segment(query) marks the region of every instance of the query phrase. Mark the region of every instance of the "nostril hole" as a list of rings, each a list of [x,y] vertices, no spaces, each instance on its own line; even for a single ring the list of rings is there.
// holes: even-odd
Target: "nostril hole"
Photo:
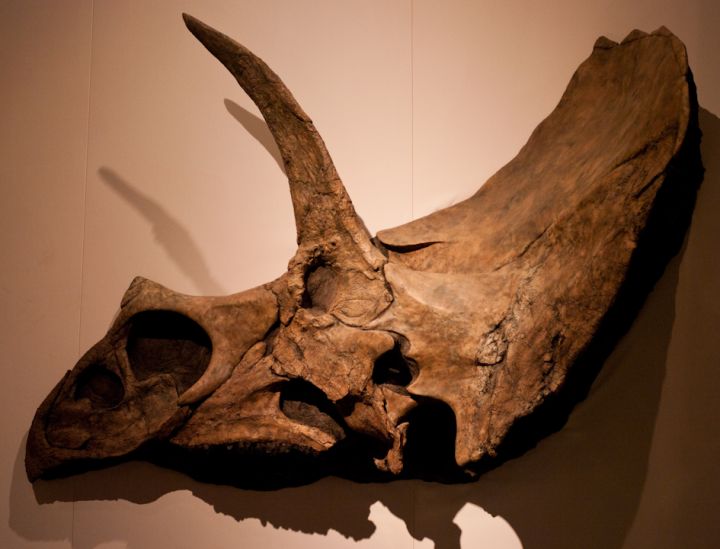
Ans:
[[[99,364],[92,364],[85,369],[77,378],[74,398],[77,400],[84,398],[89,399],[93,408],[102,410],[112,408],[124,400],[125,392],[123,384],[119,377],[113,372],[109,370],[104,366]]]
[[[132,319],[132,325],[126,347],[129,361],[134,374],[140,382],[167,373],[174,379],[179,395],[191,387],[205,372],[212,356],[212,344],[208,335],[196,322],[178,313],[167,311],[147,311],[136,314]]]
[[[375,362],[372,379],[376,384],[385,384],[403,387],[409,385],[413,378],[413,375],[410,366],[402,355],[399,342],[389,351],[380,356]]]

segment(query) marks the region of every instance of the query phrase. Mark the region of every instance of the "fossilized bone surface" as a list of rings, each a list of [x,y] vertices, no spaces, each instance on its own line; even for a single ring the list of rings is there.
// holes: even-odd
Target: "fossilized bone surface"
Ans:
[[[298,234],[298,250],[284,275],[261,287],[225,297],[191,297],[138,277],[123,296],[121,312],[106,336],[81,359],[40,406],[29,434],[26,462],[29,479],[65,474],[132,456],[153,459],[209,479],[241,484],[259,470],[284,482],[314,474],[377,470],[376,479],[408,474],[432,476],[432,471],[402,469],[405,445],[411,449],[420,410],[440,401],[451,409],[456,423],[454,454],[457,467],[473,469],[486,456],[494,456],[513,426],[567,385],[568,376],[604,354],[623,331],[669,258],[678,251],[702,174],[695,93],[683,44],[664,27],[649,35],[635,30],[620,45],[600,37],[590,57],[577,70],[555,111],[539,125],[519,154],[466,201],[369,239],[317,131],[277,75],[247,49],[191,17],[184,16],[189,30],[226,66],[262,112],[279,147],[289,180]]]

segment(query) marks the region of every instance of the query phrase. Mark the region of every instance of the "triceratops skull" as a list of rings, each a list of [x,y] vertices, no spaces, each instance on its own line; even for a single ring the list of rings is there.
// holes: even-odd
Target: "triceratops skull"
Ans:
[[[350,437],[376,467],[390,477],[403,471],[403,451],[417,406],[440,400],[455,415],[455,462],[464,468],[495,452],[513,424],[563,387],[571,366],[610,347],[624,327],[623,314],[632,313],[682,239],[702,172],[698,149],[697,104],[683,44],[664,27],[649,35],[635,30],[620,45],[600,37],[590,58],[579,67],[555,111],[540,124],[518,156],[464,202],[370,238],[364,230],[318,132],[279,78],[257,57],[237,43],[186,14],[187,28],[224,64],[259,107],[281,151],[289,181],[297,228],[298,250],[284,276],[261,287],[225,297],[193,297],[179,294],[148,280],[136,277],[122,300],[121,311],[107,335],[64,377],[39,408],[29,435],[26,463],[29,479],[62,474],[150,448],[183,450],[184,460],[222,450],[231,456],[324,455]]]

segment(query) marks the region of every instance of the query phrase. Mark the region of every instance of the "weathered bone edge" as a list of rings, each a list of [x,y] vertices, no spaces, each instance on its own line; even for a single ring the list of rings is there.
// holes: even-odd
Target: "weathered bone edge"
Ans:
[[[579,67],[555,110],[540,124],[518,155],[465,202],[368,238],[315,126],[277,76],[248,49],[186,14],[186,26],[229,71],[258,106],[278,144],[288,175],[298,234],[298,249],[283,277],[260,287],[224,297],[189,297],[138,276],[122,299],[121,312],[108,333],[68,372],[38,408],[29,433],[25,462],[29,480],[69,475],[131,459],[143,459],[183,471],[200,480],[263,489],[304,483],[331,474],[368,482],[417,477],[448,482],[466,481],[524,451],[563,424],[575,403],[584,396],[607,355],[628,327],[670,258],[680,250],[702,176],[696,92],[683,43],[663,27],[649,35],[636,29],[620,45],[601,36],[589,58]]]

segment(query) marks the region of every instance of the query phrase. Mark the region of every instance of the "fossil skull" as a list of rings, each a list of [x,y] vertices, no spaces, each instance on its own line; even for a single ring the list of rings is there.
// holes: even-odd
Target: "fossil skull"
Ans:
[[[64,377],[39,408],[30,431],[26,461],[29,479],[65,474],[150,448],[183,449],[186,456],[223,451],[230,454],[323,456],[349,436],[370,448],[367,460],[386,475],[398,475],[403,470],[403,452],[417,407],[440,400],[452,409],[456,425],[454,454],[457,465],[466,467],[495,452],[512,426],[562,387],[572,366],[612,345],[626,324],[620,320],[638,304],[681,241],[702,173],[698,149],[697,104],[683,44],[664,27],[649,35],[635,30],[620,45],[600,37],[590,58],[579,67],[555,111],[538,127],[518,155],[466,201],[371,238],[366,233],[317,130],[279,78],[251,51],[186,14],[189,31],[228,69],[262,112],[284,160],[295,214],[298,248],[285,274],[267,285],[225,297],[190,297],[138,276],[123,296],[120,313],[108,333]]]

